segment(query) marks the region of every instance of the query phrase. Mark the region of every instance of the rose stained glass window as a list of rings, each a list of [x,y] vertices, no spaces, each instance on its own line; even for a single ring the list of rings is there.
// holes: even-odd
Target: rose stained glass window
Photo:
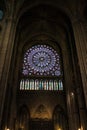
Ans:
[[[33,46],[29,49],[28,49],[24,55],[23,65],[22,74],[26,76],[33,75],[52,76],[58,76],[62,75],[60,61],[60,56],[52,47],[45,45],[37,45]]]

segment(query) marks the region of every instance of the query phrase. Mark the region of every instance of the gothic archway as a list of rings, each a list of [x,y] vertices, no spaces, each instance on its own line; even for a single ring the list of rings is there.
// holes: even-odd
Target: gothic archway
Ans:
[[[59,105],[57,105],[54,110],[53,113],[53,118],[54,130],[59,130],[57,129],[64,130],[69,130],[68,121],[67,113],[64,112],[63,108]]]
[[[28,108],[26,105],[22,105],[24,106],[20,106],[20,108],[18,108],[17,116],[16,119],[15,124],[15,128],[13,129],[20,130],[29,130],[29,126],[30,116]]]

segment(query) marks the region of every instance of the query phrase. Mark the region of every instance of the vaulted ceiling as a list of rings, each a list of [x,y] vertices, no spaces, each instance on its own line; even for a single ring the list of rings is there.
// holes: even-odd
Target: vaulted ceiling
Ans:
[[[65,41],[66,40],[67,32],[71,32],[69,30],[71,26],[71,20],[76,18],[79,19],[83,19],[87,18],[86,12],[87,12],[86,6],[87,8],[87,4],[86,0],[72,0],[74,1],[66,0],[28,0],[0,0],[0,3],[1,9],[5,9],[5,16],[6,18],[9,17],[13,18],[16,22],[17,31],[16,35],[19,36],[19,42],[17,43],[22,44],[24,41],[24,43],[28,41],[31,35],[33,36],[39,34],[44,33],[48,35],[53,35],[58,38],[59,37],[59,42]],[[61,38],[62,41],[60,41]]]
[[[76,18],[78,16],[79,18],[82,14],[83,17],[84,11],[85,9],[86,11],[87,4],[86,0],[72,0],[74,1],[66,0],[0,0],[0,8],[4,8],[4,9],[6,8],[9,14],[9,15],[13,15],[17,17],[22,15],[25,11],[35,6],[37,6],[41,4],[51,5],[60,9],[61,9],[66,12],[70,15],[70,14],[75,16],[76,14]]]

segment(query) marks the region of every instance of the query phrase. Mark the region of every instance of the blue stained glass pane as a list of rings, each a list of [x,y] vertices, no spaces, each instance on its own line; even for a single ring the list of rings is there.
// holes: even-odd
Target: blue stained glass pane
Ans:
[[[42,88],[44,91],[44,81],[42,79]]]
[[[53,76],[60,76],[61,74],[60,60],[60,56],[59,55],[52,47],[45,45],[36,45],[27,50],[25,54],[24,53],[24,58],[22,72],[25,75],[43,75],[41,76],[45,75],[44,76],[48,75]]]
[[[42,83],[43,82],[39,81],[39,90],[40,90],[44,89],[42,87]]]
[[[61,80],[59,80],[59,90],[63,90],[63,84]]]
[[[0,10],[0,20],[2,20],[3,16],[3,12],[4,11]]]

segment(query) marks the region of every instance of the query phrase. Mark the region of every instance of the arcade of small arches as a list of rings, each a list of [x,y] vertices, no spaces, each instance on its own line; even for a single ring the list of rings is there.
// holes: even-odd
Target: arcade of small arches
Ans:
[[[40,129],[44,130],[42,129],[54,129],[63,130],[61,129],[67,130],[68,128],[68,119],[66,114],[63,109],[60,105],[56,105],[50,118],[49,112],[45,105],[41,104],[35,109],[33,116],[31,117],[28,107],[25,105],[21,106],[18,112],[18,117],[16,121],[17,126],[16,124],[15,129],[23,129],[23,128],[36,130]],[[79,124],[79,121],[78,122]]]

